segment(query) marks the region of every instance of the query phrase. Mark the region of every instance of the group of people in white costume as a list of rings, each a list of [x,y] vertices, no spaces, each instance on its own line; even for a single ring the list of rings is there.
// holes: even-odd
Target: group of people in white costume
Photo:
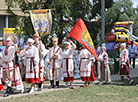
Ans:
[[[58,38],[53,36],[52,41],[53,45],[50,49],[46,49],[44,44],[42,42],[39,35],[34,33],[33,38],[28,38],[27,43],[27,44],[22,50],[18,51],[18,47],[16,42],[16,38],[12,39],[11,38],[11,37],[6,38],[6,46],[3,51],[0,55],[0,90],[3,90],[3,86],[2,81],[4,82],[6,86],[7,86],[6,91],[3,96],[6,97],[15,92],[13,91],[16,90],[20,90],[22,94],[24,91],[24,87],[22,81],[22,79],[18,65],[16,57],[24,57],[24,69],[26,81],[27,84],[31,84],[30,88],[29,93],[32,93],[37,90],[37,91],[41,91],[43,88],[45,77],[44,78],[45,66],[48,70],[46,74],[50,83],[50,87],[48,88],[59,88],[60,86],[60,79],[62,74],[63,76],[63,80],[65,83],[65,87],[72,86],[72,82],[74,81],[74,70],[73,53],[76,49],[76,45],[69,39],[62,44],[63,46],[64,44],[64,49],[59,46],[58,43]],[[95,59],[94,57],[86,48],[82,48],[78,56],[78,60],[80,64],[80,68],[79,66],[81,80],[84,81],[84,85],[81,85],[81,87],[88,87],[91,81],[95,81],[94,70],[93,72]],[[106,52],[106,48],[105,46],[101,46],[100,53],[99,52],[97,63],[98,61],[98,78],[100,82],[100,85],[111,82],[111,74],[110,69],[108,63],[108,55]],[[123,75],[124,75],[124,71],[125,73],[131,81],[132,84],[132,81],[130,77],[129,78],[129,73],[127,69],[127,61],[128,61],[127,56],[127,52],[125,48],[126,44],[122,45],[122,50],[124,47],[124,49],[120,54],[120,60],[122,61],[120,65],[120,75]],[[48,64],[44,66],[44,61]],[[121,81],[123,81],[123,77],[121,76]],[[44,59],[46,55],[46,59],[45,61]],[[121,70],[125,67],[126,69]],[[62,69],[62,73],[61,75],[61,71]],[[126,55],[126,57],[123,56]]]
[[[58,44],[58,40],[57,36],[52,38],[53,47],[51,47],[48,51],[45,47],[41,40],[39,35],[34,33],[33,38],[28,38],[27,43],[27,44],[20,52],[16,42],[16,38],[15,36],[13,40],[12,37],[7,37],[6,40],[6,46],[3,51],[0,55],[0,90],[3,90],[3,86],[2,82],[4,82],[6,86],[7,86],[6,91],[3,96],[6,97],[13,93],[14,93],[15,90],[20,90],[22,94],[24,91],[24,87],[22,82],[22,78],[20,74],[20,70],[18,66],[18,61],[16,57],[19,57],[24,59],[24,69],[26,81],[27,84],[31,84],[30,88],[29,93],[33,93],[36,90],[40,91],[43,89],[44,79],[44,70],[45,72],[44,65],[44,57],[47,56],[45,61],[46,61],[48,69],[49,69],[47,72],[48,78],[50,82],[50,88],[59,88],[59,83],[61,75],[61,69],[62,71],[63,79],[65,83],[65,86],[71,86],[73,81],[74,81],[74,68],[73,57],[73,53],[76,48],[76,45],[70,40],[69,40],[65,42],[64,43],[65,48],[63,50]],[[90,77],[91,75],[91,57],[86,59],[90,59],[86,62],[90,63],[89,66],[86,65],[82,64],[81,69],[81,71],[84,66],[85,68],[90,67],[86,70],[82,70],[86,74],[81,74],[82,77]],[[86,63],[85,62],[86,61],[82,61],[81,54],[80,57],[80,63]],[[88,69],[90,72],[88,73],[87,74]],[[89,52],[89,54],[87,57],[90,55],[91,56]],[[87,81],[91,81],[89,80],[84,80]],[[86,49],[87,52],[86,55],[88,52]]]

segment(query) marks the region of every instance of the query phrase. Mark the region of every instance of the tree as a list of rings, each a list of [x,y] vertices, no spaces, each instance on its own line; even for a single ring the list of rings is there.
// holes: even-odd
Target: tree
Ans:
[[[134,21],[134,25],[133,26],[134,30],[132,31],[134,31],[134,35],[138,36],[137,35],[138,31],[136,28],[138,27],[138,22],[137,24],[138,19],[137,12],[138,12],[138,8],[134,9],[133,6],[132,0],[116,0],[111,8],[107,9],[105,17],[106,18],[106,22],[111,22],[105,27],[109,26],[108,27],[113,27],[114,23],[118,21]],[[108,29],[110,28],[106,28]]]
[[[93,3],[90,2],[90,0],[33,0],[37,2],[31,3],[26,2],[27,0],[5,0],[8,6],[8,10],[12,12],[10,9],[18,4],[19,8],[24,12],[26,10],[40,9],[44,9],[55,8],[55,9],[56,10],[52,11],[52,15],[53,21],[52,30],[51,34],[52,34],[56,33],[60,39],[59,38],[60,44],[64,36],[66,36],[69,32],[80,16],[83,19],[93,39],[95,39],[97,34],[100,30],[100,20],[95,22],[90,21],[98,15],[100,16],[101,12],[101,5],[100,7],[101,0],[91,0]],[[32,36],[33,33],[34,35],[34,31],[31,22],[30,17],[21,17],[19,18],[20,20],[16,24],[22,28],[23,28],[24,33],[30,36]],[[105,7],[108,8],[112,6],[113,0],[106,0],[106,4]],[[32,1],[32,0],[28,0],[30,1]],[[15,19],[16,21],[18,20],[16,19]],[[46,38],[45,36],[44,39]]]

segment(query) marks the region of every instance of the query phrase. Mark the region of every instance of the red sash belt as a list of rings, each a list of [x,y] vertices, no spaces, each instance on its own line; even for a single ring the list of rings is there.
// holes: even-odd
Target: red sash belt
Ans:
[[[8,78],[11,82],[10,71],[9,63],[13,61],[8,61],[3,63],[9,66],[7,68],[3,68],[3,69],[7,69],[8,73]]]
[[[52,71],[52,77],[54,80],[54,76],[55,66],[55,60],[58,58],[53,58]]]
[[[73,58],[64,58],[66,61],[66,68],[68,79],[70,76],[68,70],[69,65],[68,61],[70,61],[68,60]]]
[[[34,57],[27,57],[27,59],[30,59],[30,73],[33,73],[32,68],[32,64],[34,68],[35,66],[34,61]]]

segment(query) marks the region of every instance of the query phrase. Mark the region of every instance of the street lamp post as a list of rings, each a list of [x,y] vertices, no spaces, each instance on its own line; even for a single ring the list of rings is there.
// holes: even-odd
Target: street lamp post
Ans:
[[[105,0],[101,0],[101,12],[102,10],[101,14],[102,18],[101,25],[101,35],[102,33],[101,38],[103,44],[105,37],[105,18],[104,14],[106,13],[104,13],[105,7]]]

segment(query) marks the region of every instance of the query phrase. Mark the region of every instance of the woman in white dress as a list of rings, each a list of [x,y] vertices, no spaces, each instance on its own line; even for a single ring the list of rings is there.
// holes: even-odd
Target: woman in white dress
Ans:
[[[76,45],[70,40],[67,41],[69,42],[65,42],[65,50],[64,50],[62,55],[63,59],[63,72],[64,82],[66,82],[66,86],[68,86],[68,82],[70,82],[70,86],[71,86],[74,79],[74,68],[72,56],[74,51],[76,47]]]
[[[19,56],[21,56],[25,55],[25,60],[26,70],[25,68],[26,76],[26,82],[29,84],[31,84],[31,89],[29,93],[33,93],[34,91],[34,85],[39,83],[40,82],[39,77],[39,69],[38,65],[39,61],[39,57],[38,48],[37,48],[33,45],[34,41],[33,39],[29,38],[28,41],[28,45],[26,49],[25,47],[25,49],[21,51]]]
[[[91,81],[95,81],[95,77],[93,72],[92,63],[93,65],[92,60],[93,62],[94,58],[90,52],[86,49],[85,48],[81,50],[79,55],[80,69],[80,74],[82,81],[84,81],[85,82],[83,87],[88,87],[88,86],[90,82]]]
[[[100,81],[103,81],[99,84],[110,83],[111,81],[111,75],[109,66],[108,62],[109,64],[108,59],[108,55],[105,50],[107,49],[105,48],[107,47],[103,46],[101,47],[101,51],[98,57],[98,67],[101,67],[97,69],[103,68],[102,69],[103,72],[100,74],[104,74],[105,71],[105,75],[103,75],[105,76],[101,75],[102,77]],[[102,65],[103,62],[103,67]]]

